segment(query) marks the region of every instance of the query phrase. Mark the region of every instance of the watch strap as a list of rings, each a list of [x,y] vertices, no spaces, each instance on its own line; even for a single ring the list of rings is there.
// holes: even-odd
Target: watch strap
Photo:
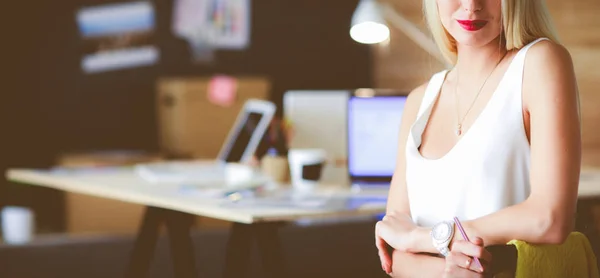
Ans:
[[[442,246],[438,248],[438,250],[442,256],[446,257],[450,254],[450,250],[448,246]]]

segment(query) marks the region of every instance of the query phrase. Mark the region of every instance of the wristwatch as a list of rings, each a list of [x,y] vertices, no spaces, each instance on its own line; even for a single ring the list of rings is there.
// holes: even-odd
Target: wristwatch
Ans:
[[[431,233],[432,241],[433,245],[444,257],[448,256],[449,252],[450,252],[449,245],[454,235],[454,222],[450,221],[443,221],[433,226]]]

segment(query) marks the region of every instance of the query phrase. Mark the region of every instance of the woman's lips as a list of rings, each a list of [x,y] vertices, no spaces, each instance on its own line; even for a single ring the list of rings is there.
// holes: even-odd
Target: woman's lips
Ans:
[[[468,31],[475,31],[479,30],[484,27],[487,23],[487,21],[483,20],[457,20],[457,21],[462,28]]]

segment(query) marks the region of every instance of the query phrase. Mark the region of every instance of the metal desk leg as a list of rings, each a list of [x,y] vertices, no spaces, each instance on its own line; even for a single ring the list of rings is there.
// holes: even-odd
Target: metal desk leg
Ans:
[[[159,228],[163,219],[163,211],[160,209],[152,207],[148,207],[145,212],[142,224],[139,229],[137,237],[135,241],[133,250],[131,254],[131,259],[125,277],[128,278],[143,278],[147,277],[151,262],[154,256],[155,246],[158,239]]]
[[[227,246],[224,274],[224,278],[241,278],[247,276],[248,268],[248,263],[250,259],[252,244],[256,238],[257,241],[266,278],[278,278],[285,277],[285,268],[282,249],[277,231],[282,223],[262,223],[248,224],[234,223],[230,235]]]
[[[196,278],[197,274],[194,262],[193,244],[190,236],[190,232],[193,221],[193,217],[189,214],[152,207],[147,207],[142,224],[138,233],[131,256],[131,260],[125,275],[126,278],[146,278],[155,252],[155,247],[158,240],[160,224],[165,223],[167,227],[170,243],[172,259],[176,278]]]
[[[226,253],[225,266],[223,274],[223,277],[228,278],[240,278],[245,277],[248,269],[248,264],[250,257],[251,246],[253,242],[254,234],[252,225],[238,223],[234,223],[231,229],[227,245]]]
[[[193,218],[191,215],[172,211],[167,211],[165,214],[171,249],[171,255],[175,273],[175,277],[180,278],[194,278],[198,277],[195,265],[195,258],[192,240],[190,236],[190,233],[193,222]]]
[[[265,223],[256,226],[255,228],[257,233],[258,245],[266,278],[275,278],[286,277],[285,268],[285,262],[280,239],[277,231],[280,226],[280,223]]]

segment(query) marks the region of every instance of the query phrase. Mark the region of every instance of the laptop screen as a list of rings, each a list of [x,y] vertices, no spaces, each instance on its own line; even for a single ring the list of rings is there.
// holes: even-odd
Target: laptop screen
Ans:
[[[352,178],[381,178],[388,179],[392,177],[395,168],[398,144],[398,139],[401,121],[401,117],[403,112],[406,96],[376,96],[374,97],[353,97],[349,100],[348,109],[348,167],[349,173]]]
[[[232,144],[230,145],[228,150],[223,155],[221,159],[227,162],[240,162],[246,150],[250,143],[250,141],[263,117],[263,114],[255,112],[247,112],[239,127],[235,132],[234,136],[231,140]]]

